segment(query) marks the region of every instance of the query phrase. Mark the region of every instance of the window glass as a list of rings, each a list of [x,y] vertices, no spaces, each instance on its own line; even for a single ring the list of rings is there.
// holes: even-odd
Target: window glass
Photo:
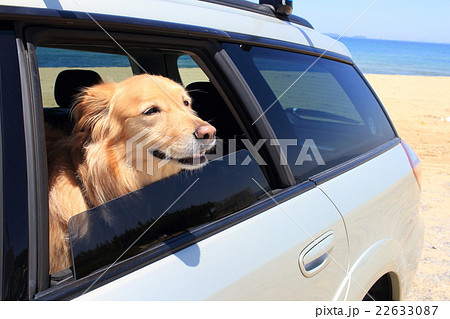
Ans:
[[[74,271],[76,278],[80,278],[99,268],[112,264],[120,257],[121,260],[139,253],[152,247],[162,253],[173,250],[198,236],[195,230],[200,226],[216,221],[251,205],[264,196],[269,187],[265,178],[255,160],[249,160],[251,156],[247,150],[243,150],[211,162],[201,170],[178,175],[149,185],[144,188],[72,217],[69,223],[69,232],[74,264]]]
[[[225,48],[246,80],[259,102],[268,120],[273,127],[287,156],[288,163],[291,167],[295,177],[302,182],[315,174],[366,152],[394,138],[394,133],[383,111],[370,90],[352,65],[317,57],[271,49],[233,44],[224,44]]]
[[[272,89],[283,109],[288,112],[292,112],[295,108],[295,114],[302,118],[307,118],[313,120],[335,122],[340,123],[353,122],[351,124],[364,125],[363,121],[357,110],[348,96],[334,77],[330,73],[325,70],[318,67],[313,68],[301,75],[299,80],[299,72],[287,70],[272,70],[264,68],[264,64],[271,60],[255,58],[255,63],[264,78]],[[287,63],[285,67],[289,67],[289,63],[277,61],[277,67]],[[289,83],[293,84],[289,87],[285,86]]]

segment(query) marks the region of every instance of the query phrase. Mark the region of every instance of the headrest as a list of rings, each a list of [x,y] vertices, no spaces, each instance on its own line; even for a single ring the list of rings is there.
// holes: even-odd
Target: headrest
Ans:
[[[90,70],[80,70],[65,70],[59,73],[55,82],[54,93],[56,103],[62,108],[70,108],[74,101],[75,95],[79,93],[82,88],[91,86],[103,82],[100,76],[97,72]]]

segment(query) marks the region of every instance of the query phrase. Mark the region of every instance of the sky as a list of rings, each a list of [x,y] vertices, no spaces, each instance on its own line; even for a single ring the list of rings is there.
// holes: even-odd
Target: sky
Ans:
[[[425,42],[450,43],[450,0],[307,0],[294,0],[294,14],[307,19],[315,29],[322,33],[343,34],[374,2],[375,4],[344,34],[348,36],[364,36],[368,38]],[[249,0],[253,2],[258,2],[258,0]]]

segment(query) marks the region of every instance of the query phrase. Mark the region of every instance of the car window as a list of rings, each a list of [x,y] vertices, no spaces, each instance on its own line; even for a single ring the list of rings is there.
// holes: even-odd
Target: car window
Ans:
[[[160,74],[179,83],[180,77],[192,99],[192,106],[199,118],[216,127],[218,141],[215,148],[208,151],[205,155],[210,161],[206,166],[196,170],[183,170],[178,174],[122,196],[95,205],[84,196],[88,210],[81,211],[69,221],[70,239],[74,274],[78,279],[119,259],[123,259],[138,255],[147,250],[169,245],[175,250],[173,242],[185,237],[199,227],[219,220],[244,209],[259,200],[270,187],[263,172],[242,143],[236,142],[228,148],[228,141],[242,139],[246,137],[218,91],[190,55],[171,50],[133,48],[138,52],[132,66],[126,55],[111,54],[111,48],[106,48],[104,53],[99,45],[89,52],[84,45],[81,50],[38,46],[36,52],[39,69],[41,93],[43,97],[44,120],[48,127],[62,130],[65,135],[71,137],[74,124],[71,115],[73,100],[82,88],[102,82],[119,82],[133,75],[133,70],[138,72],[147,71],[151,74]],[[67,138],[49,131],[47,136],[48,170],[53,172],[52,168],[59,155],[54,150],[54,138]],[[143,138],[139,133],[135,136],[138,140],[129,139],[127,143],[138,155],[139,147],[147,152],[147,146],[139,144]],[[73,186],[87,192],[86,184],[82,182],[77,172],[78,180]],[[53,283],[57,283],[62,275],[64,279],[67,272],[53,274]],[[70,154],[75,162],[87,154],[74,152]],[[190,189],[191,184],[193,188],[177,200],[184,190]],[[164,69],[155,63],[165,61]],[[132,156],[131,161],[136,160],[136,165],[142,162]],[[95,183],[94,187],[106,186]],[[145,230],[154,223],[150,230]],[[139,237],[139,242],[132,243]],[[135,67],[139,63],[141,69]]]
[[[304,181],[313,175],[360,155],[394,138],[395,134],[380,105],[359,74],[352,65],[332,60],[292,52],[233,44],[224,44],[225,48],[244,77],[258,100],[282,145],[287,155],[287,159],[297,180]]]

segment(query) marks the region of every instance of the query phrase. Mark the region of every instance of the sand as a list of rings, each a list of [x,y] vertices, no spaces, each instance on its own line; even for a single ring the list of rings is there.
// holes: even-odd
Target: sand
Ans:
[[[425,235],[422,256],[414,282],[406,300],[450,300],[450,294],[450,145],[450,77],[405,76],[391,75],[374,75],[370,74],[366,76],[386,108],[399,134],[417,153],[421,159],[422,169],[422,194],[420,212],[425,222]],[[42,68],[40,72],[43,91],[44,105],[48,107],[54,106],[53,91],[54,80],[61,68]],[[131,75],[130,68],[97,68],[96,70],[108,81],[119,81]],[[207,79],[199,69],[183,69],[182,74],[183,81],[189,82]]]
[[[422,256],[414,282],[406,300],[450,300],[450,294],[450,128],[450,77],[433,77],[386,75],[366,75],[388,112],[399,134],[417,153],[421,159],[422,169],[422,194],[420,211],[425,223],[425,235]]]

